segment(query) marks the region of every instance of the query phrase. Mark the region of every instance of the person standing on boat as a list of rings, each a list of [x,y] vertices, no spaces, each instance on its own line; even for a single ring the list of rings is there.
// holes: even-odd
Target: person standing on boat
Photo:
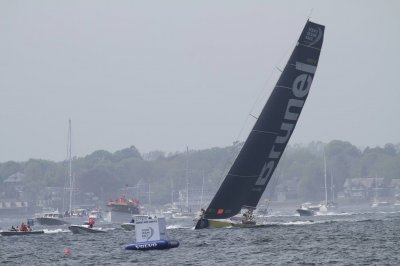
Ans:
[[[28,232],[28,229],[26,225],[24,223],[23,221],[20,227],[20,231],[26,232],[27,230]]]
[[[93,228],[93,227],[95,223],[95,219],[93,217],[89,217],[89,227],[92,228]]]

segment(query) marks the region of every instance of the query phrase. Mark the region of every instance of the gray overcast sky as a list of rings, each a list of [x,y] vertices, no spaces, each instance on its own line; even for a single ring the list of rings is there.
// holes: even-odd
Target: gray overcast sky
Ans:
[[[400,92],[399,88],[400,38],[400,1],[280,1],[90,1],[0,1],[0,162],[33,158],[63,160],[66,154],[68,119],[72,118],[73,132],[73,155],[83,156],[99,149],[113,151],[134,145],[142,152],[161,150],[169,152],[184,151],[187,144],[191,149],[201,149],[232,144],[236,139],[244,140],[254,122],[249,113],[257,115],[279,76],[274,66],[283,67],[312,9],[311,21],[326,25],[326,33],[319,66],[306,104],[290,143],[306,143],[313,141],[345,140],[360,146],[374,146],[400,142]]]

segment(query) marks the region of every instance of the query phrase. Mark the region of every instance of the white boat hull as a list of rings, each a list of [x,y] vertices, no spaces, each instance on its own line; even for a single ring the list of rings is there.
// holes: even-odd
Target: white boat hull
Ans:
[[[87,225],[70,225],[68,228],[72,233],[77,234],[95,233],[104,233],[106,232],[102,230],[97,228],[91,228]]]

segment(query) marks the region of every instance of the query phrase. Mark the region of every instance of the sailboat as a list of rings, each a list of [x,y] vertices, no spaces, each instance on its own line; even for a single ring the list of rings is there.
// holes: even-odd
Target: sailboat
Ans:
[[[371,204],[371,207],[374,208],[386,206],[389,206],[390,204],[389,202],[385,201],[379,200],[378,193],[379,188],[378,187],[378,177],[376,176],[374,180],[375,186],[374,192],[374,196],[373,200]]]
[[[308,20],[288,61],[270,96],[242,148],[217,192],[206,210],[202,210],[201,216],[196,223],[195,229],[227,227],[234,226],[242,227],[255,225],[253,212],[256,208],[261,197],[277,166],[295,127],[309,92],[312,81],[316,70],[323,41],[324,26]],[[243,212],[243,216],[238,220],[232,218]]]
[[[300,216],[311,216],[322,213],[326,213],[336,209],[336,205],[334,202],[333,188],[333,184],[332,173],[331,176],[331,202],[328,201],[328,197],[327,176],[327,164],[326,162],[325,149],[323,153],[324,163],[324,182],[325,200],[324,202],[317,205],[312,205],[312,204],[308,202],[301,205],[299,209],[295,210],[299,213]]]
[[[71,120],[69,120],[68,139],[67,155],[69,163],[68,167],[69,187],[65,187],[69,192],[69,207],[67,211],[63,214],[57,211],[47,212],[41,214],[35,219],[42,225],[61,225],[70,223],[71,218],[77,217],[81,217],[85,215],[85,210],[82,209],[78,211],[73,211],[72,208],[73,186],[72,165],[72,153],[71,155],[72,147],[72,137]]]

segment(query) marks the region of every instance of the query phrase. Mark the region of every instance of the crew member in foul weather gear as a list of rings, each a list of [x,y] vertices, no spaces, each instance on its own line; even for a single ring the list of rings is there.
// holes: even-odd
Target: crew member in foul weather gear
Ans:
[[[92,228],[93,228],[93,227],[95,223],[95,221],[93,217],[89,217],[89,227]]]
[[[28,229],[24,223],[22,222],[21,226],[20,227],[20,231],[26,232],[27,230],[28,232]]]

